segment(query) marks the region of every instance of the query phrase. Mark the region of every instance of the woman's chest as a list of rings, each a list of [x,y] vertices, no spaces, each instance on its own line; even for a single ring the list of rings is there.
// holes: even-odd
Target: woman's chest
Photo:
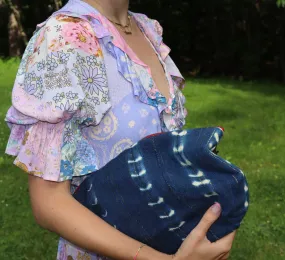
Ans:
[[[180,107],[176,106],[182,102],[173,102],[170,104],[157,90],[154,86],[153,79],[146,69],[129,58],[124,51],[111,44],[101,44],[104,60],[108,89],[105,94],[108,95],[111,107],[96,126],[84,127],[82,133],[94,149],[100,161],[99,165],[112,159],[125,149],[129,148],[133,144],[148,135],[159,132],[172,130],[172,125],[176,125],[176,116],[180,115]]]
[[[124,76],[118,69],[117,60],[103,49],[108,85],[108,93],[111,106],[110,110],[106,113],[98,125],[86,127],[82,131],[84,136],[92,146],[100,162],[98,161],[99,165],[102,166],[107,162],[115,157],[121,152],[129,147],[144,137],[148,135],[162,131],[161,126],[161,120],[158,108],[154,105],[148,104],[148,97],[142,103],[142,97],[147,95],[145,88],[151,88],[151,82],[144,73],[138,74],[131,68],[125,68],[126,70],[130,69],[129,74]],[[135,85],[139,82],[139,85]]]
[[[123,151],[131,147],[135,143],[146,136],[154,133],[161,132],[161,128],[160,119],[156,108],[152,106],[144,104],[139,101],[131,93],[123,97],[118,104],[114,103],[111,108],[101,121],[99,125],[87,127],[83,129],[83,134],[94,150],[96,155],[97,164],[100,168],[117,156]]]
[[[129,93],[125,96],[118,97],[119,92],[111,91],[110,96],[112,107],[104,116],[100,123],[96,126],[90,126],[83,129],[83,132],[90,142],[96,145],[100,143],[111,146],[123,139],[129,139],[132,143],[137,141],[149,134],[161,132],[161,125],[158,111],[156,107],[143,103],[131,93]]]

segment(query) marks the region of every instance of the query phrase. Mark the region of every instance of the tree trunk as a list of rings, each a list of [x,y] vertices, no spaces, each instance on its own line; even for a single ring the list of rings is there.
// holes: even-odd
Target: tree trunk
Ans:
[[[280,64],[282,79],[283,83],[285,83],[285,53],[284,49],[285,43],[285,20],[282,19],[280,22],[281,22],[280,39]]]
[[[9,18],[8,30],[9,38],[9,56],[13,57],[22,55],[21,54],[21,39],[19,33],[19,27],[17,21],[13,12],[11,12]]]
[[[12,56],[19,56],[21,55],[22,47],[21,49],[23,42],[26,46],[28,41],[26,33],[24,31],[21,21],[21,13],[19,10],[19,2],[18,0],[14,0],[13,2],[10,0],[6,0],[7,5],[9,6],[10,12],[8,28],[9,40],[9,55]]]
[[[285,39],[284,30],[282,30],[283,32],[281,36],[280,43],[281,47],[280,45],[280,63],[282,79],[282,80],[285,85],[285,54],[284,49]]]
[[[58,10],[62,7],[62,1],[60,0],[54,0],[55,9]]]

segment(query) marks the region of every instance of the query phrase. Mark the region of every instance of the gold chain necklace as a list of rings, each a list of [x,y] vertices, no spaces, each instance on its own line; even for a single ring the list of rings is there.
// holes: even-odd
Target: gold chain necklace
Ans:
[[[127,34],[132,34],[132,28],[131,17],[132,16],[128,15],[128,23],[125,25],[122,24],[117,22],[113,21],[107,17],[106,18],[111,22],[116,25],[118,25],[123,32]]]

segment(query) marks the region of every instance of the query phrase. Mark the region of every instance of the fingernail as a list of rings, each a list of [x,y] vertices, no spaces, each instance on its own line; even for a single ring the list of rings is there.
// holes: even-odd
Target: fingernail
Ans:
[[[211,208],[212,212],[217,215],[219,215],[221,212],[221,205],[219,203],[215,203]]]

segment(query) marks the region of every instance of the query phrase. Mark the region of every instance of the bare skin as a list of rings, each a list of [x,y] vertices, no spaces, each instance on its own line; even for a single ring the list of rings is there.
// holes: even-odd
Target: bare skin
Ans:
[[[40,178],[33,176],[29,176],[29,186],[30,196],[33,212],[37,223],[44,228],[56,233],[67,240],[76,245],[89,251],[97,253],[116,260],[132,260],[141,244],[141,243],[125,235],[105,222],[75,200],[70,193],[70,181],[59,183],[46,181]],[[234,239],[235,232],[229,235],[215,243],[210,243],[206,238],[207,231],[214,222],[220,216],[220,207],[216,205],[214,209],[209,209],[197,227],[191,232],[178,251],[176,255],[167,255],[157,251],[147,246],[143,247],[138,256],[137,260],[166,260],[170,259],[181,260],[210,260],[227,259]],[[166,97],[169,97],[169,87],[164,74],[163,68],[156,55],[147,41],[138,28],[134,26],[132,35],[125,35],[122,31],[120,33],[127,43],[141,60],[151,68],[153,78],[157,86]],[[123,24],[127,24],[127,13],[129,4],[128,0],[84,0],[88,3],[92,5],[109,18],[115,21]]]
[[[119,29],[121,35],[140,60],[150,68],[152,77],[154,81],[156,86],[159,90],[164,96],[168,100],[170,96],[169,89],[169,84],[165,75],[165,71],[154,50],[151,46],[149,42],[138,27],[135,21],[133,19],[132,24],[132,35],[126,34]]]
[[[155,52],[151,46],[149,42],[138,27],[135,21],[132,19],[131,23],[132,27],[132,34],[126,34],[121,30],[119,26],[114,25],[127,44],[133,51],[140,60],[150,68],[152,76],[156,86],[160,91],[166,98],[168,100],[170,96],[169,89],[169,84],[166,78],[165,74],[164,69]],[[128,7],[128,1],[124,0],[111,0],[107,1],[95,0],[86,0],[86,2],[93,6],[102,14],[113,21],[118,22],[124,25],[128,23],[127,15]],[[115,12],[112,12],[112,9],[115,9]]]

